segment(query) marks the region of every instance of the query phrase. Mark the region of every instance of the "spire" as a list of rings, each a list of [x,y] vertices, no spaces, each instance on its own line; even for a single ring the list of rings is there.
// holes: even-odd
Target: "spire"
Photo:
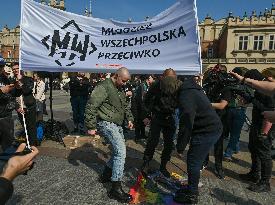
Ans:
[[[233,18],[233,12],[231,11],[229,11],[228,18]]]
[[[252,14],[253,17],[257,17],[257,14],[255,9],[254,11],[253,9]]]
[[[87,7],[86,7],[84,12],[84,16],[90,17],[89,16],[89,12]]]
[[[245,12],[243,18],[247,18],[248,16],[247,17],[247,12]]]
[[[206,19],[211,19],[210,15],[208,13],[205,18]]]
[[[90,4],[89,17],[93,16],[92,15],[92,0],[90,0]]]
[[[132,18],[128,18],[128,22],[131,23],[132,22]]]
[[[272,3],[271,14],[273,16],[275,16],[275,3]]]

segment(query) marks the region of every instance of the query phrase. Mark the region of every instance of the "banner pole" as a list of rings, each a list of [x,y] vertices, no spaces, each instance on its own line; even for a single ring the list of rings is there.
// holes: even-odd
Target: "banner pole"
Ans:
[[[22,38],[22,30],[23,14],[24,4],[24,0],[21,0],[21,11],[20,28],[20,36],[19,53],[19,75],[22,75],[20,74],[22,70],[21,65],[22,65],[21,54]],[[23,123],[24,128],[26,137],[27,148],[31,149],[30,143],[29,142],[29,138],[26,124],[26,120],[25,115],[26,114],[22,113]],[[20,104],[22,105],[20,105],[23,110],[24,108],[23,96],[21,94],[20,99]]]

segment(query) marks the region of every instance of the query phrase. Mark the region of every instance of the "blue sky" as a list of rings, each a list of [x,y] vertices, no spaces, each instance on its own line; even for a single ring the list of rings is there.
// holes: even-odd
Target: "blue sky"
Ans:
[[[143,20],[147,16],[154,16],[165,9],[172,5],[177,0],[92,0],[93,4],[93,16],[101,18],[112,18],[117,20],[126,21],[130,17],[135,21],[139,21]],[[232,11],[234,15],[242,16],[246,10],[250,15],[253,9],[258,13],[266,8],[270,9],[272,4],[275,0],[197,0],[198,14],[200,21],[209,13],[214,19],[219,19],[223,17],[227,16],[229,11]],[[0,28],[7,24],[9,28],[10,27],[14,27],[19,24],[20,18],[20,0],[1,0],[0,23]],[[79,14],[83,14],[86,6],[89,6],[89,0],[65,0],[66,4],[67,11]]]

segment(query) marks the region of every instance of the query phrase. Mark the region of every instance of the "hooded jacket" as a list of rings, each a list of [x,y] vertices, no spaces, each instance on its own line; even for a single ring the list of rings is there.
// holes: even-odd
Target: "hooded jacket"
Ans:
[[[179,107],[181,111],[180,118],[180,122],[177,145],[177,149],[180,153],[184,151],[192,136],[199,135],[205,135],[211,133],[217,133],[222,132],[222,124],[219,117],[216,112],[213,108],[208,98],[202,89],[202,87],[197,84],[194,80],[185,80],[180,89],[179,96]]]

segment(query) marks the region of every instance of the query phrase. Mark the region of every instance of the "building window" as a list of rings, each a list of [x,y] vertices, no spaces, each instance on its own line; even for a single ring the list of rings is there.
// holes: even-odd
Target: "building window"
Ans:
[[[269,41],[269,50],[275,50],[275,35],[270,35],[269,38],[270,36]]]
[[[254,36],[254,45],[253,49],[256,50],[263,50],[263,42],[264,36]]]
[[[248,36],[239,36],[239,50],[247,50],[248,48]]]
[[[12,58],[12,54],[11,51],[8,51],[8,58]]]
[[[208,48],[207,53],[207,58],[214,58],[214,52],[213,48]]]

